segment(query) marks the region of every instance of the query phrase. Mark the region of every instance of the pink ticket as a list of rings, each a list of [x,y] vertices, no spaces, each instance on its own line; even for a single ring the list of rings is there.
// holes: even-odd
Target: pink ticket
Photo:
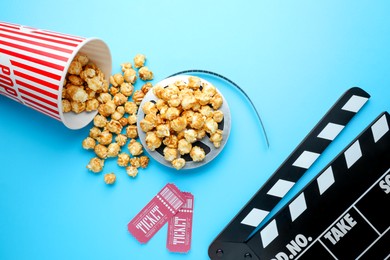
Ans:
[[[175,215],[185,202],[185,198],[178,188],[173,184],[167,184],[128,224],[128,229],[131,234],[141,243],[145,243],[149,241],[153,236],[170,218]]]
[[[168,232],[167,247],[169,251],[174,252],[185,253],[189,251],[191,246],[192,233],[193,211],[193,206],[194,198],[192,194],[187,192],[182,193],[185,197],[186,201],[184,205],[180,208],[176,215],[171,218],[168,223]]]

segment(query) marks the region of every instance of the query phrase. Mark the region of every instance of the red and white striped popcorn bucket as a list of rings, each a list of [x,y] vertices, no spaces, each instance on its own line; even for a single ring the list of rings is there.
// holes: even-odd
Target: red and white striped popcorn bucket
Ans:
[[[0,94],[1,94],[60,121],[67,127],[71,129],[79,129],[85,126],[92,121],[98,111],[86,112],[76,114],[72,112],[66,113],[62,113],[62,90],[64,81],[70,64],[77,53],[81,53],[87,56],[94,64],[101,69],[107,80],[111,72],[112,66],[112,61],[110,51],[108,47],[102,40],[95,38],[86,38],[75,36],[8,23],[0,21]]]

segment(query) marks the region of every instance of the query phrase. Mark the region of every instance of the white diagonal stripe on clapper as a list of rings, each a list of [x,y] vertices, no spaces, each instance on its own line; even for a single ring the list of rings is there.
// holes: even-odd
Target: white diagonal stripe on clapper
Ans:
[[[317,179],[317,183],[319,190],[321,196],[335,181],[333,171],[331,166],[330,165]]]
[[[286,181],[288,180],[279,179],[266,194],[274,196],[281,198],[283,198],[286,193],[290,190],[295,183],[296,182]]]
[[[327,125],[320,133],[317,137],[319,138],[326,139],[331,141],[334,140],[337,135],[343,130],[344,126],[339,124],[336,124],[331,122],[327,124]]]
[[[303,192],[290,203],[289,208],[290,213],[292,221],[293,221],[296,219],[307,209],[305,197]]]
[[[248,214],[241,222],[241,224],[249,225],[250,226],[257,227],[266,216],[268,215],[269,211],[261,210],[262,209],[253,208]]]
[[[260,237],[263,245],[263,248],[267,247],[279,234],[278,233],[277,227],[275,219],[274,219],[266,226],[264,228],[260,233]]]
[[[300,168],[308,169],[320,155],[320,154],[313,152],[308,151],[304,151],[296,160],[293,164],[293,166],[302,167]]]
[[[386,117],[385,113],[380,119],[375,122],[375,123],[371,128],[374,140],[375,143],[380,140],[380,138],[384,136],[389,130],[389,126]]]
[[[362,106],[366,103],[368,99],[367,97],[363,97],[355,95],[353,95],[342,108],[342,110],[344,110],[356,113],[360,110]]]
[[[348,169],[354,164],[355,164],[362,155],[361,149],[360,147],[359,140],[358,140],[350,146],[344,153]]]

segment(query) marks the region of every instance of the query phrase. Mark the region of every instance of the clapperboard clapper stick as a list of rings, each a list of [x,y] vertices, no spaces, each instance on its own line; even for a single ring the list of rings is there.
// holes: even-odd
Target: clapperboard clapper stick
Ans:
[[[298,259],[390,259],[390,213],[388,209],[390,205],[390,134],[389,130],[390,120],[389,113],[383,113],[354,140],[299,193],[258,231],[251,237],[247,244],[257,255],[251,259],[275,259],[279,260]]]
[[[370,95],[360,88],[354,87],[345,92],[285,161],[251,199],[231,221],[212,243],[209,248],[209,256],[213,259],[243,259],[250,257],[256,260],[256,253],[248,246],[247,242],[257,227],[280,201],[284,196],[302,176],[306,171],[317,159],[321,154],[369,99]]]

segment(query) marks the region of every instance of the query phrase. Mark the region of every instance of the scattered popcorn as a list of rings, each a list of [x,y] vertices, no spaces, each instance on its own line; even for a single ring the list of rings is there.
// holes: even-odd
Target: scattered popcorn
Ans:
[[[84,139],[82,143],[82,147],[85,149],[89,150],[90,149],[94,149],[96,144],[96,142],[93,138],[89,137],[88,137]]]
[[[95,116],[93,121],[94,125],[94,126],[102,128],[105,127],[108,122],[106,117],[103,116],[98,114],[98,115]]]
[[[127,136],[122,134],[118,134],[115,138],[116,143],[120,146],[124,146],[127,142]]]
[[[130,165],[135,167],[138,168],[141,166],[140,158],[138,157],[134,157],[130,159]]]
[[[140,68],[144,66],[146,59],[145,55],[141,54],[137,54],[134,58],[134,64],[135,68]]]
[[[113,173],[108,173],[104,175],[104,179],[105,183],[111,185],[115,183],[116,179],[116,175]]]
[[[97,144],[94,149],[95,153],[99,158],[103,159],[107,158],[108,152],[108,148],[105,146],[101,144]]]
[[[112,141],[113,136],[112,133],[106,130],[105,130],[103,131],[102,131],[96,139],[99,143],[99,144],[106,145],[110,144]]]
[[[116,120],[112,119],[111,121],[110,119],[110,123],[109,121],[106,126],[107,130],[111,132],[116,134],[120,134],[122,130],[123,127],[122,126],[120,122]]]
[[[127,174],[132,177],[136,177],[138,173],[138,169],[136,167],[132,166],[127,166],[126,169]]]
[[[127,166],[130,160],[130,156],[129,155],[125,153],[120,153],[122,154],[118,154],[117,163],[118,165],[123,167]]]
[[[120,145],[117,143],[112,143],[108,145],[107,157],[114,157],[118,156],[119,153],[121,149]]]
[[[152,71],[149,70],[148,67],[144,66],[145,67],[141,67],[138,72],[139,73],[139,77],[143,80],[145,81],[149,80],[152,80],[154,76]]]
[[[149,157],[145,156],[141,156],[140,159],[140,164],[141,168],[146,168],[148,166],[149,162]]]
[[[95,173],[101,172],[104,166],[104,160],[101,159],[97,157],[93,157],[95,158],[92,158],[87,166],[87,169]]]

